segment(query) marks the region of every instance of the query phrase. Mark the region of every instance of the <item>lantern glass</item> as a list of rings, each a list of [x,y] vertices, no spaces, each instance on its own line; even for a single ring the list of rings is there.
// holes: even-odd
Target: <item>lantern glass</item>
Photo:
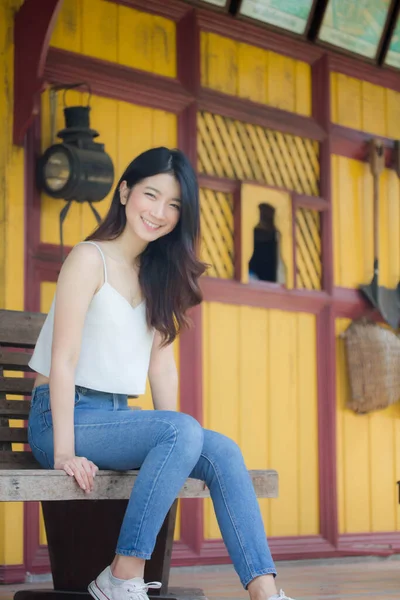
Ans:
[[[69,181],[71,174],[71,169],[70,162],[66,154],[59,150],[50,155],[44,167],[44,179],[48,189],[57,192],[63,189]]]

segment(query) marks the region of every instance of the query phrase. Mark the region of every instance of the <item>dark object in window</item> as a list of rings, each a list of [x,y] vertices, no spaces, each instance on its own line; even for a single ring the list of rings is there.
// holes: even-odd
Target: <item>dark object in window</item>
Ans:
[[[274,223],[275,209],[269,204],[264,203],[259,205],[259,222],[254,229],[254,251],[249,263],[249,278],[272,282],[277,282],[278,278],[278,233]]]

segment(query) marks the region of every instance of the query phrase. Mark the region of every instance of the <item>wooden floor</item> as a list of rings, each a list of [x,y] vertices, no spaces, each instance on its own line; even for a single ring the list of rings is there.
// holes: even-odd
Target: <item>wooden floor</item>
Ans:
[[[292,562],[278,564],[278,587],[282,587],[287,595],[297,600],[400,600],[400,556],[390,560],[363,559],[357,562],[352,559],[331,562],[327,561]],[[248,597],[246,592],[242,589],[232,568],[228,566],[221,567],[207,567],[191,569],[176,569],[171,579],[173,585],[194,586],[202,588],[206,597],[210,600],[240,600]]]
[[[319,561],[278,563],[278,586],[282,587],[288,595],[298,600],[400,600],[400,557],[393,557],[389,559],[349,559],[337,561]],[[231,566],[222,566],[218,567],[197,567],[172,569],[171,585],[189,588],[202,588],[206,597],[210,600],[240,600],[248,598],[247,594],[241,587]],[[51,587],[50,583],[35,583],[22,586],[0,586],[0,600],[11,600],[16,589],[26,589]]]

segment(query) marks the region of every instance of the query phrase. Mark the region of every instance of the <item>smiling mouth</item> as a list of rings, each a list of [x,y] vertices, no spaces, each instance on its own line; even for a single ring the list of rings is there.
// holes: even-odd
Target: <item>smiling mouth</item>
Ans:
[[[143,222],[149,227],[154,230],[158,230],[161,226],[162,225],[157,225],[153,223],[142,217],[141,217]]]

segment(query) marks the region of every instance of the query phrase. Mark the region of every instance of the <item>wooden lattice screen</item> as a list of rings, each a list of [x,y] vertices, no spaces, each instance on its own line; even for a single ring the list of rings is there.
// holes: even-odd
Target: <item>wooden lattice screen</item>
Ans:
[[[202,235],[201,254],[202,259],[210,266],[205,274],[208,276],[228,279],[232,279],[234,275],[234,250],[233,233],[234,229],[233,208],[233,199],[232,194],[218,192],[208,189],[200,189],[200,196],[201,220],[201,231]]]
[[[206,112],[199,112],[198,117],[198,168],[200,173],[233,179],[259,181],[268,185],[295,191],[302,194],[318,196],[319,192],[319,145],[315,141],[275,131]]]
[[[295,241],[296,245],[296,263],[297,287],[313,290],[321,290],[322,272],[321,241],[321,225],[320,212],[305,208],[298,208],[296,211],[296,221],[295,225],[296,237]]]

